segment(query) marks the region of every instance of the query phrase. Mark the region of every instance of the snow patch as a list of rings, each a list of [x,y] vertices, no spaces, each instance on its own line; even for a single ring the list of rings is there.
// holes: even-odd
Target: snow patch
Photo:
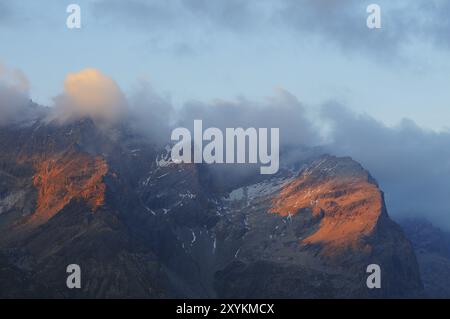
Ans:
[[[153,215],[156,215],[156,213],[152,210],[146,206],[144,206],[148,212],[149,212]]]
[[[191,242],[191,246],[195,243],[196,239],[196,236],[194,231],[192,230],[191,230],[193,238]]]

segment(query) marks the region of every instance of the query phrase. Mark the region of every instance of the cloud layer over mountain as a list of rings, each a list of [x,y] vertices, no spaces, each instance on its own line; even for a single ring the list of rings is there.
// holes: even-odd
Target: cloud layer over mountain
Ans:
[[[24,74],[19,70],[9,68],[0,64],[0,126],[13,122],[19,121],[29,116],[30,109],[28,107],[30,103],[29,96],[29,84]]]
[[[234,100],[188,101],[180,108],[175,108],[168,98],[156,93],[148,83],[142,81],[131,94],[126,97],[114,80],[94,69],[86,69],[77,73],[69,74],[64,82],[64,92],[55,98],[50,115],[61,123],[86,117],[103,124],[112,124],[122,119],[131,120],[137,129],[156,141],[164,143],[169,141],[171,128],[175,126],[192,127],[194,119],[202,119],[205,127],[276,127],[280,128],[281,147],[321,146],[325,151],[342,156],[351,156],[363,164],[380,183],[386,194],[388,208],[393,217],[421,216],[450,229],[450,131],[438,132],[422,129],[411,120],[405,119],[395,127],[389,127],[368,115],[358,114],[334,101],[325,104],[318,110],[302,104],[293,94],[279,88],[274,95],[262,101],[253,101],[240,96]],[[0,71],[0,125],[27,120],[32,111],[28,94],[28,82],[22,72],[2,67]]]
[[[436,132],[422,129],[411,120],[405,119],[395,127],[389,127],[369,116],[357,114],[336,103],[329,103],[323,107],[322,117],[331,124],[330,140],[326,148],[331,152],[340,155],[349,155],[363,164],[380,183],[385,193],[389,212],[395,217],[407,217],[416,216],[425,217],[438,225],[443,225],[450,230],[450,131]]]

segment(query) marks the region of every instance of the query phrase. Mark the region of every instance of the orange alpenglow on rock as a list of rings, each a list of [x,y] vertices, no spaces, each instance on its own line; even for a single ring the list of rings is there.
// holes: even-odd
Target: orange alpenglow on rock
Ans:
[[[78,153],[68,153],[63,156],[56,156],[37,162],[35,165],[36,172],[33,178],[33,182],[38,191],[37,208],[28,221],[27,224],[35,226],[44,223],[56,214],[68,204],[72,199],[82,199],[90,206],[93,211],[96,211],[98,207],[104,204],[106,186],[103,182],[103,176],[105,176],[108,170],[108,166],[104,159],[100,157],[93,157],[86,154]]]
[[[329,157],[316,163],[310,168],[304,171],[294,180],[285,186],[273,200],[270,212],[285,216],[297,214],[301,208],[309,208],[314,216],[321,216],[320,225],[317,231],[302,240],[302,244],[321,244],[325,254],[332,255],[347,248],[370,250],[370,246],[364,242],[364,238],[373,233],[380,217],[385,213],[384,199],[382,193],[373,179],[361,166],[349,158],[337,160],[333,157]]]

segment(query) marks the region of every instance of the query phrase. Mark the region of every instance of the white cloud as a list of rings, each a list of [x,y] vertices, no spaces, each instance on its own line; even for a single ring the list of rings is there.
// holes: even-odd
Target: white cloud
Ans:
[[[100,124],[111,124],[119,120],[121,116],[127,109],[127,103],[124,95],[116,82],[96,69],[88,68],[75,73],[69,73],[66,77],[64,84],[64,92],[54,99],[55,103],[54,111],[51,116],[51,119],[55,119],[62,123],[83,118],[89,118]]]

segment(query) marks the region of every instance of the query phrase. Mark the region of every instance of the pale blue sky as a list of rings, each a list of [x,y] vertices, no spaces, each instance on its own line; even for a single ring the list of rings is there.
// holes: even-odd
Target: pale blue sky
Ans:
[[[448,127],[450,115],[450,26],[448,19],[450,1],[390,1],[360,1],[306,0],[254,1],[222,0],[120,1],[0,0],[0,63],[9,67],[21,69],[29,79],[31,97],[39,103],[51,105],[53,97],[61,92],[65,75],[88,67],[97,68],[117,81],[125,93],[129,93],[140,78],[148,79],[157,91],[169,95],[177,106],[189,100],[231,99],[241,94],[255,100],[272,95],[274,88],[281,87],[296,95],[304,104],[315,107],[329,100],[336,100],[359,112],[365,112],[391,126],[406,116],[424,127],[439,130]],[[382,30],[369,30],[366,26],[366,6],[370,3],[380,3],[382,10]],[[71,3],[80,4],[82,11],[82,30],[69,30],[66,26],[66,6]]]

